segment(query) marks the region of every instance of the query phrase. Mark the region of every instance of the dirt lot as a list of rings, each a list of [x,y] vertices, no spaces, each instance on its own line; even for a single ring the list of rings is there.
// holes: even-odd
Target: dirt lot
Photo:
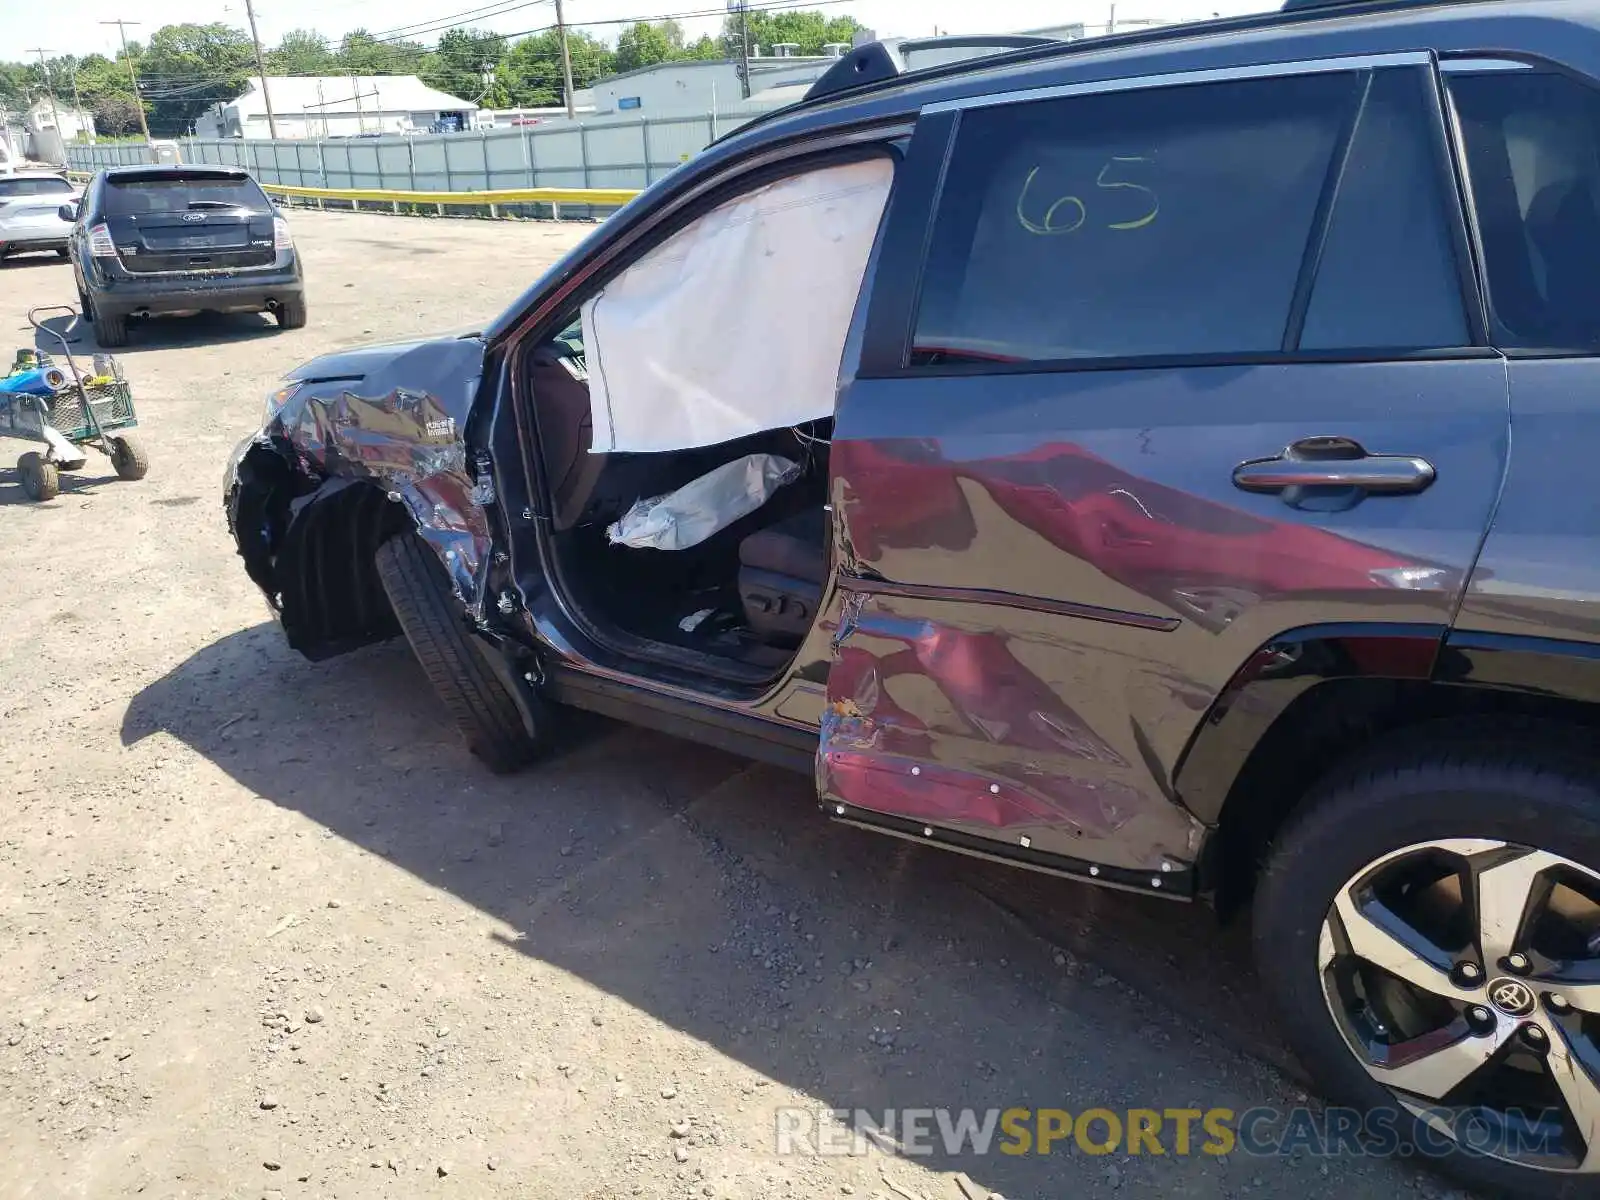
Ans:
[[[327,348],[456,328],[491,316],[585,228],[303,213],[292,220],[308,266],[310,327],[282,334],[263,318],[198,319],[136,328],[125,361],[154,465],[143,483],[118,483],[98,456],[48,505],[27,503],[9,466],[23,446],[7,442],[0,472],[0,779],[7,783],[0,861],[0,1191],[5,1197],[779,1197],[1156,1196],[1374,1197],[1450,1190],[1395,1164],[1298,1158],[1090,1156],[1066,1148],[1047,1156],[778,1155],[773,1128],[778,1107],[1231,1107],[1300,1102],[1249,977],[1239,931],[1218,933],[1205,912],[1007,872],[822,822],[806,780],[647,733],[591,722],[551,762],[512,780],[487,776],[459,748],[405,646],[395,643],[315,666],[288,652],[235,558],[218,503],[223,461],[280,371]],[[69,266],[45,257],[0,271],[0,354],[31,340],[25,309],[74,297]]]

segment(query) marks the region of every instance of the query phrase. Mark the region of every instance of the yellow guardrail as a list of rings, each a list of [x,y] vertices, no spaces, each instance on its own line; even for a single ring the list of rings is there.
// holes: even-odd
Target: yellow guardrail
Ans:
[[[441,191],[321,188],[262,183],[263,190],[274,194],[310,199],[381,203],[486,206],[518,204],[571,204],[601,207],[620,207],[640,193],[634,189],[537,188],[466,191]]]
[[[621,207],[640,193],[635,189],[607,188],[562,188],[544,187],[463,191],[435,191],[392,189],[346,189],[297,186],[263,182],[261,186],[268,194],[320,201],[332,200],[357,203],[414,204],[434,205],[442,210],[443,206],[495,207],[520,204],[579,205],[606,208]],[[66,173],[76,181],[87,181],[93,173],[73,170]]]

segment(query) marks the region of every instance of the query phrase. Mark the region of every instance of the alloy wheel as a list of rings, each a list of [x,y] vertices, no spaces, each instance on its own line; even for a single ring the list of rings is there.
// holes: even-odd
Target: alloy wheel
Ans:
[[[1526,1167],[1569,1172],[1600,1172],[1600,873],[1558,855],[1522,845],[1486,839],[1449,839],[1410,845],[1374,861],[1344,884],[1327,913],[1320,933],[1318,962],[1325,999],[1345,1042],[1365,1070],[1405,1108],[1455,1144]]]

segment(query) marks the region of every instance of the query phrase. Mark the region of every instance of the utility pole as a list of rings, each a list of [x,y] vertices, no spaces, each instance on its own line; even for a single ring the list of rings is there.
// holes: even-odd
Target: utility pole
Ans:
[[[67,60],[76,113],[76,122],[81,124],[84,113],[79,92],[76,75],[76,56],[68,55]],[[94,144],[97,138],[92,115],[87,130],[87,140],[88,144]]]
[[[63,146],[63,156],[65,152],[65,141],[57,109],[53,85],[51,81],[48,67],[44,56],[46,52],[44,48],[34,48],[39,56],[41,67],[41,75],[44,80],[50,104],[55,131]]]
[[[1107,34],[1112,36],[1116,31],[1116,3],[1112,2],[1109,7],[1109,13],[1107,30]]]
[[[358,132],[365,134],[364,111],[361,104],[360,77],[353,72],[349,72],[358,120]],[[380,133],[381,131],[381,113],[380,115]]]
[[[750,69],[750,51],[747,12],[748,8],[747,0],[738,0],[737,5],[741,51],[741,62],[740,73],[742,98],[748,99],[751,94]]]
[[[133,91],[133,97],[141,128],[148,147],[153,151],[153,144],[144,109],[133,58],[128,46],[125,27],[130,24],[137,25],[141,22],[118,20],[102,21],[101,25],[114,25],[118,26],[125,58]]]
[[[555,0],[556,23],[563,70],[563,83],[566,109],[569,120],[575,120],[575,103],[573,95],[573,80],[567,32],[563,11],[562,0]]]
[[[263,57],[251,0],[245,0],[245,6],[252,39],[256,64],[263,94],[263,101],[266,112],[269,130],[269,139],[276,141],[277,137],[275,118],[264,68]]]

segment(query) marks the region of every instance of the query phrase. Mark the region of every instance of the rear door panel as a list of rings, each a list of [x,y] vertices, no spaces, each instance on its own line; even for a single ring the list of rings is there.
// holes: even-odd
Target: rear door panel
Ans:
[[[1374,361],[1308,361],[1088,369],[883,371],[851,382],[840,394],[831,456],[841,592],[818,762],[818,788],[838,816],[897,825],[901,832],[1146,873],[1146,881],[1192,864],[1204,831],[1173,790],[1174,769],[1228,680],[1267,642],[1290,629],[1336,622],[1449,625],[1478,552],[1506,466],[1509,443],[1505,363],[1490,350],[1466,350]],[[1281,495],[1245,493],[1232,482],[1238,464],[1277,456],[1298,441],[1327,434],[1357,441],[1369,455],[1419,455],[1435,468],[1433,484],[1415,495],[1368,495],[1352,505],[1291,505]],[[909,318],[883,318],[879,328],[905,330]]]
[[[1148,868],[1193,849],[1194,822],[1170,798],[1171,773],[1201,719],[1234,672],[1263,644],[1289,628],[1334,622],[1449,623],[1489,518],[1508,450],[1504,364],[1491,358],[1454,362],[1298,365],[984,378],[979,406],[971,379],[857,381],[840,402],[833,446],[833,504],[844,532],[842,584],[849,594],[836,638],[820,767],[825,796],[838,802],[962,828],[1093,861]],[[1435,484],[1418,496],[1367,498],[1347,512],[1304,514],[1275,497],[1241,493],[1230,478],[1238,462],[1270,456],[1311,433],[1351,435],[1373,453],[1423,453],[1439,472]]]

